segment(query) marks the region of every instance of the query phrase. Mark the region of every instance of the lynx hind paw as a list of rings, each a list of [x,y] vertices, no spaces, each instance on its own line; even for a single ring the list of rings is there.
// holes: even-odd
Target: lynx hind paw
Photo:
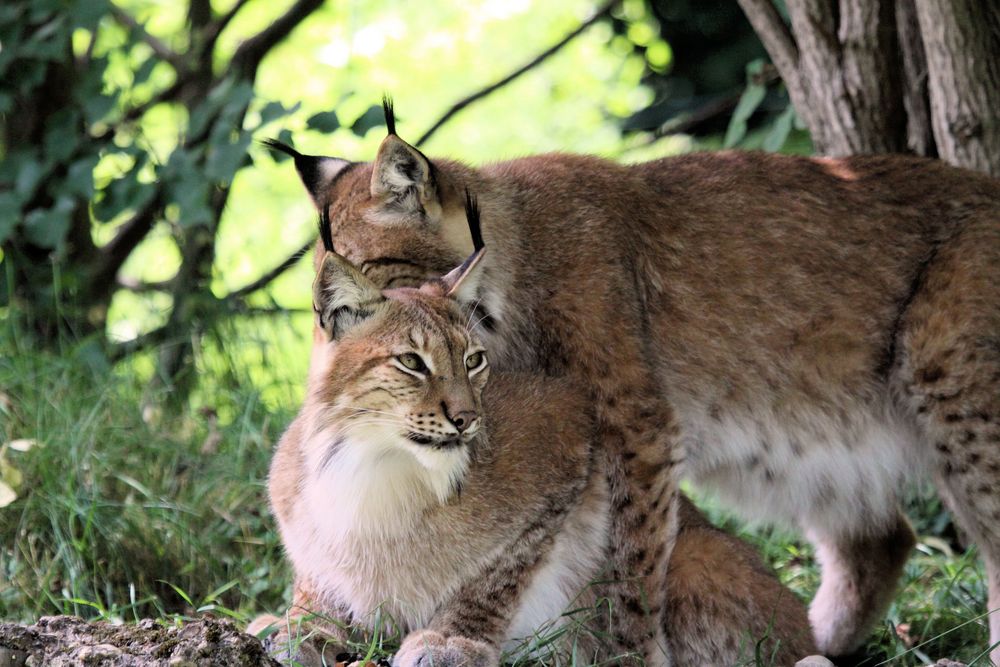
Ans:
[[[256,617],[246,628],[246,633],[259,637],[267,654],[283,665],[299,667],[322,667],[324,663],[322,655],[309,636],[307,629],[295,624],[290,627],[286,619],[270,615]]]
[[[393,660],[393,667],[496,667],[499,663],[499,652],[497,648],[485,642],[458,636],[448,638],[437,632],[430,630],[420,630],[407,635]]]

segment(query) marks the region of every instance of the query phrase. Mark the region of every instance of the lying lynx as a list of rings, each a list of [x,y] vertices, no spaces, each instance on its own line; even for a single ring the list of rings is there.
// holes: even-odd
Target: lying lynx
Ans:
[[[824,579],[809,612],[820,649],[832,655],[856,649],[889,601],[915,538],[898,508],[899,487],[911,474],[929,475],[986,560],[990,609],[1000,608],[1000,183],[932,160],[896,156],[822,159],[747,153],[694,154],[626,167],[590,157],[553,154],[501,162],[477,170],[451,161],[430,161],[391,129],[372,164],[300,155],[287,147],[332,233],[336,249],[379,286],[413,285],[452,266],[471,251],[461,207],[465,190],[477,192],[483,209],[483,236],[490,249],[476,293],[476,330],[488,346],[496,369],[537,369],[576,377],[595,397],[599,438],[609,453],[613,568],[634,583],[612,591],[624,615],[615,631],[622,647],[640,649],[650,666],[669,662],[660,634],[667,563],[676,526],[671,512],[679,473],[720,494],[750,517],[800,525],[818,549]],[[1000,612],[990,617],[991,641],[1000,642]]]
[[[490,374],[489,362],[456,298],[475,290],[478,254],[446,277],[415,288],[380,290],[344,259],[327,252],[313,290],[318,333],[305,405],[280,441],[270,470],[270,498],[295,575],[295,613],[323,614],[328,657],[340,652],[343,635],[335,622],[371,625],[378,610],[408,632],[394,663],[398,667],[490,667],[498,663],[500,650],[559,618],[567,606],[592,607],[597,601],[587,583],[602,572],[609,536],[609,500],[603,454],[594,447],[590,402],[569,381],[515,374]],[[680,507],[680,535],[670,563],[672,586],[668,594],[670,650],[681,665],[727,665],[753,653],[757,639],[776,664],[789,664],[814,651],[804,606],[766,570],[750,547],[710,526],[687,501]],[[322,643],[308,642],[294,651],[285,631],[270,638],[271,647],[302,663],[321,664]],[[577,657],[585,663],[609,657],[590,633],[575,637]],[[284,621],[264,616],[250,626],[251,633]],[[589,620],[590,629],[597,632],[604,612]]]

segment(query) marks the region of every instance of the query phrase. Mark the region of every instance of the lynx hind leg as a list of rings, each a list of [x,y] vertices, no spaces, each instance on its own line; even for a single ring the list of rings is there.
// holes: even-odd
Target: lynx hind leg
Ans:
[[[886,611],[895,593],[905,564],[916,542],[916,538],[907,519],[897,511],[895,520],[879,530],[852,536],[832,536],[814,528],[806,527],[807,535],[816,548],[817,558],[821,567],[821,585],[812,602],[809,615],[817,645],[823,654],[835,656],[848,655],[860,648],[875,624]]]
[[[667,590],[665,629],[673,657],[677,665],[718,665],[751,664],[759,649],[764,664],[789,665],[816,652],[805,607],[795,595],[781,584],[750,545],[710,525],[687,498],[680,497],[680,529],[669,564],[669,582]]]
[[[987,569],[991,645],[1000,642],[1000,213],[969,219],[959,234],[942,243],[927,267],[908,310],[901,335],[902,349],[899,381],[927,435],[930,463],[940,494],[966,532],[979,548]],[[990,656],[995,664],[1000,664],[1000,648],[995,648]]]

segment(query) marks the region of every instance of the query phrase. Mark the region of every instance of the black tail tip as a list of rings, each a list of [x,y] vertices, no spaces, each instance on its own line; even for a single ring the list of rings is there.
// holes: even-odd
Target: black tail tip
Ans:
[[[296,159],[303,157],[303,155],[289,145],[282,142],[276,139],[270,138],[265,138],[260,142],[271,150],[275,150],[286,154]]]
[[[482,236],[480,218],[480,211],[477,198],[466,187],[465,192],[465,211],[475,251],[481,250],[485,246]]]
[[[396,131],[393,100],[388,93],[384,93],[382,99],[382,104],[387,131],[389,135],[396,135]]]

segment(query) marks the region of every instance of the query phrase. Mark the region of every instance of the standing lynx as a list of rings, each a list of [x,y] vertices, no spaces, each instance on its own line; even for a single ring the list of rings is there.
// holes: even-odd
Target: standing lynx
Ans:
[[[600,576],[607,546],[609,501],[603,459],[596,455],[591,404],[569,380],[522,374],[490,373],[487,353],[469,328],[469,315],[457,302],[463,290],[474,291],[476,261],[422,287],[381,290],[341,257],[327,252],[314,287],[318,334],[305,404],[279,443],[268,478],[271,502],[295,575],[295,615],[313,612],[325,620],[308,622],[328,641],[308,641],[296,650],[287,629],[268,639],[274,654],[312,667],[343,650],[343,626],[370,626],[387,617],[408,634],[394,660],[395,667],[490,667],[497,664],[501,646],[514,647],[548,624],[564,624],[564,645],[582,665],[612,659],[593,638],[613,608],[599,607],[588,582]],[[813,650],[805,607],[764,568],[749,546],[711,527],[688,501],[681,502],[679,540],[669,563],[675,584],[668,593],[671,650],[684,665],[733,665],[761,650],[775,665],[789,665]],[[285,624],[273,617],[261,617],[249,630]],[[571,623],[560,615],[571,606],[577,610]]]
[[[408,285],[441,273],[471,251],[463,213],[463,193],[469,189],[481,199],[484,241],[491,247],[476,294],[476,326],[498,369],[535,369],[572,376],[591,390],[607,464],[617,606],[625,611],[614,633],[621,647],[640,650],[651,667],[671,662],[662,629],[667,564],[676,531],[676,477],[683,474],[721,495],[750,517],[797,524],[816,546],[824,577],[809,612],[818,645],[826,654],[846,654],[859,646],[890,600],[915,538],[897,503],[901,484],[911,475],[928,475],[984,557],[989,584],[989,608],[1000,609],[1000,182],[937,162],[900,156],[817,159],[749,153],[697,154],[626,166],[590,157],[553,154],[501,162],[477,170],[452,161],[430,160],[397,136],[389,113],[389,133],[372,164],[305,156],[287,148],[333,236],[334,247],[379,285]],[[1000,612],[989,617],[992,642],[1000,642]]]

